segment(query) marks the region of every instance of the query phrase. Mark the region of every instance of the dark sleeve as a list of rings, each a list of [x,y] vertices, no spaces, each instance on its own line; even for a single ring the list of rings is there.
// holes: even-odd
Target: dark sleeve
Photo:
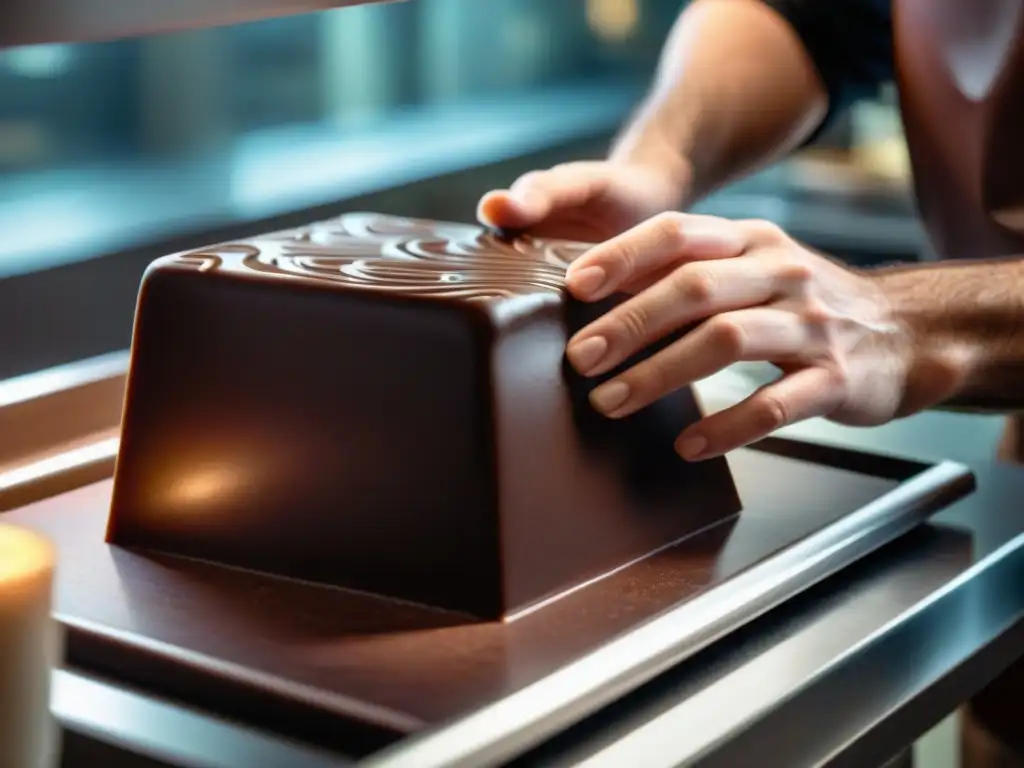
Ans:
[[[894,70],[891,0],[762,0],[786,18],[803,42],[826,86],[829,97],[829,113],[825,120],[826,124],[857,100],[877,95],[879,86],[893,78]]]

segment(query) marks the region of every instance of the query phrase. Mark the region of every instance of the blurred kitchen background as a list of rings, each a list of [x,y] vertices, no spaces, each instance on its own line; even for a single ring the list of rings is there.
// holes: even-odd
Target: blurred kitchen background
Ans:
[[[127,347],[138,280],[148,260],[173,250],[352,209],[368,209],[445,219],[471,220],[478,195],[532,168],[575,158],[600,156],[649,83],[664,38],[683,4],[676,0],[416,0],[406,3],[367,6],[219,29],[108,43],[37,46],[0,51],[0,328],[0,378]],[[700,207],[724,216],[771,218],[811,244],[859,264],[921,258],[924,245],[907,192],[907,163],[891,93],[881,93],[877,101],[864,103],[797,159],[716,195]]]

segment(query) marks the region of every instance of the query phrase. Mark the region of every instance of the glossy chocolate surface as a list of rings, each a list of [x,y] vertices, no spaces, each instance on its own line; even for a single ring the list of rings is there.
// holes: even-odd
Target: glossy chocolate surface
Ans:
[[[344,724],[359,724],[370,730],[369,746],[459,716],[525,687],[670,608],[727,585],[730,579],[881,496],[916,471],[887,460],[841,463],[858,471],[752,450],[732,453],[729,460],[745,507],[740,515],[510,622],[477,622],[449,613],[376,597],[187,560],[126,550],[101,541],[112,486],[105,482],[6,514],[5,521],[24,524],[53,538],[59,551],[57,613],[69,628],[69,654],[73,664],[327,744],[355,738]],[[885,471],[891,463],[900,470],[881,477],[864,473]],[[811,449],[813,456],[828,458],[828,449]]]
[[[940,256],[947,258],[993,258],[1024,253],[1024,99],[1024,4],[1019,0],[895,0],[895,47],[903,120],[913,163],[917,196],[925,226]]]
[[[588,383],[573,374],[563,360],[566,337],[606,307],[572,303],[563,290],[564,267],[587,245],[494,237],[478,227],[352,213],[332,221],[159,260],[147,273],[140,295],[108,539],[125,547],[153,550],[384,595],[491,619],[509,616],[736,514],[740,503],[725,460],[689,465],[674,453],[673,440],[701,412],[691,390],[682,390],[632,418],[615,421],[598,416],[587,401]]]

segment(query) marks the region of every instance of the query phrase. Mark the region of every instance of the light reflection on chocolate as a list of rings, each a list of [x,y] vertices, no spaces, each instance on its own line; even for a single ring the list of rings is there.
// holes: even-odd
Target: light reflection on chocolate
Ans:
[[[566,266],[589,248],[589,244],[522,237],[509,241],[476,226],[367,214],[355,213],[300,228],[178,256],[175,264],[209,272],[228,266],[266,274],[328,281],[345,286],[417,296],[489,301],[530,294],[563,292]]]

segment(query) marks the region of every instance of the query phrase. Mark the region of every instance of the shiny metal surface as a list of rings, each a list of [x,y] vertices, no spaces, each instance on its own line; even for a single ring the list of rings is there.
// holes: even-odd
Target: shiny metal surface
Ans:
[[[92,483],[110,476],[113,472],[120,441],[114,429],[112,434],[99,436],[79,443],[67,450],[41,457],[33,457],[9,467],[0,468],[0,512],[17,508],[41,499]]]
[[[890,621],[865,636],[861,624],[830,612],[767,647],[756,659],[707,674],[712,680],[689,677],[666,687],[636,710],[546,751],[540,764],[607,766],[642,764],[646,766],[746,766],[755,755],[771,755],[757,764],[768,766],[838,765],[847,766],[879,766],[974,692],[997,671],[1017,657],[1023,636],[1015,624],[1024,606],[1005,587],[1024,576],[1024,551],[1016,540],[991,560],[963,573],[904,612],[892,611],[898,601],[878,601],[877,591],[853,588],[846,612],[859,605],[877,618],[884,610]],[[943,563],[918,562],[919,573],[893,574],[888,583],[874,585],[886,591],[900,584],[911,591],[932,580]],[[840,629],[854,636],[840,639]],[[988,591],[999,597],[988,601]]]
[[[1024,510],[1015,502],[1024,490],[1024,472],[1011,467],[985,467],[979,474],[979,493],[957,504],[882,553],[819,586],[810,600],[793,602],[740,636],[725,640],[706,657],[696,657],[636,696],[547,744],[530,757],[529,764],[600,766],[635,765],[656,766],[861,766],[879,765],[924,733],[1021,655],[1024,635]],[[967,565],[941,542],[956,537],[970,547]]]
[[[126,752],[184,768],[280,768],[287,765],[296,768],[323,768],[349,765],[348,761],[336,755],[330,755],[132,691],[87,676],[59,670],[53,680],[52,709],[65,730],[124,747]]]
[[[0,469],[34,456],[63,448],[67,443],[117,429],[119,425],[128,364],[128,352],[117,352],[6,380],[0,382]]]
[[[800,590],[816,583],[921,523],[946,500],[948,488],[970,474],[964,467],[950,462],[930,468],[862,509],[732,580],[726,587],[693,600],[515,694],[442,729],[411,740],[366,763],[381,768],[429,768],[498,765],[587,716],[726,635],[731,629],[772,609]]]
[[[119,0],[5,0],[0,7],[0,47],[44,43],[89,41],[142,36],[193,28],[210,27],[281,16],[377,2],[394,2],[402,0],[133,0],[126,2]]]
[[[106,477],[112,473],[117,449],[119,428],[128,362],[128,352],[116,352],[0,382],[0,513]]]

